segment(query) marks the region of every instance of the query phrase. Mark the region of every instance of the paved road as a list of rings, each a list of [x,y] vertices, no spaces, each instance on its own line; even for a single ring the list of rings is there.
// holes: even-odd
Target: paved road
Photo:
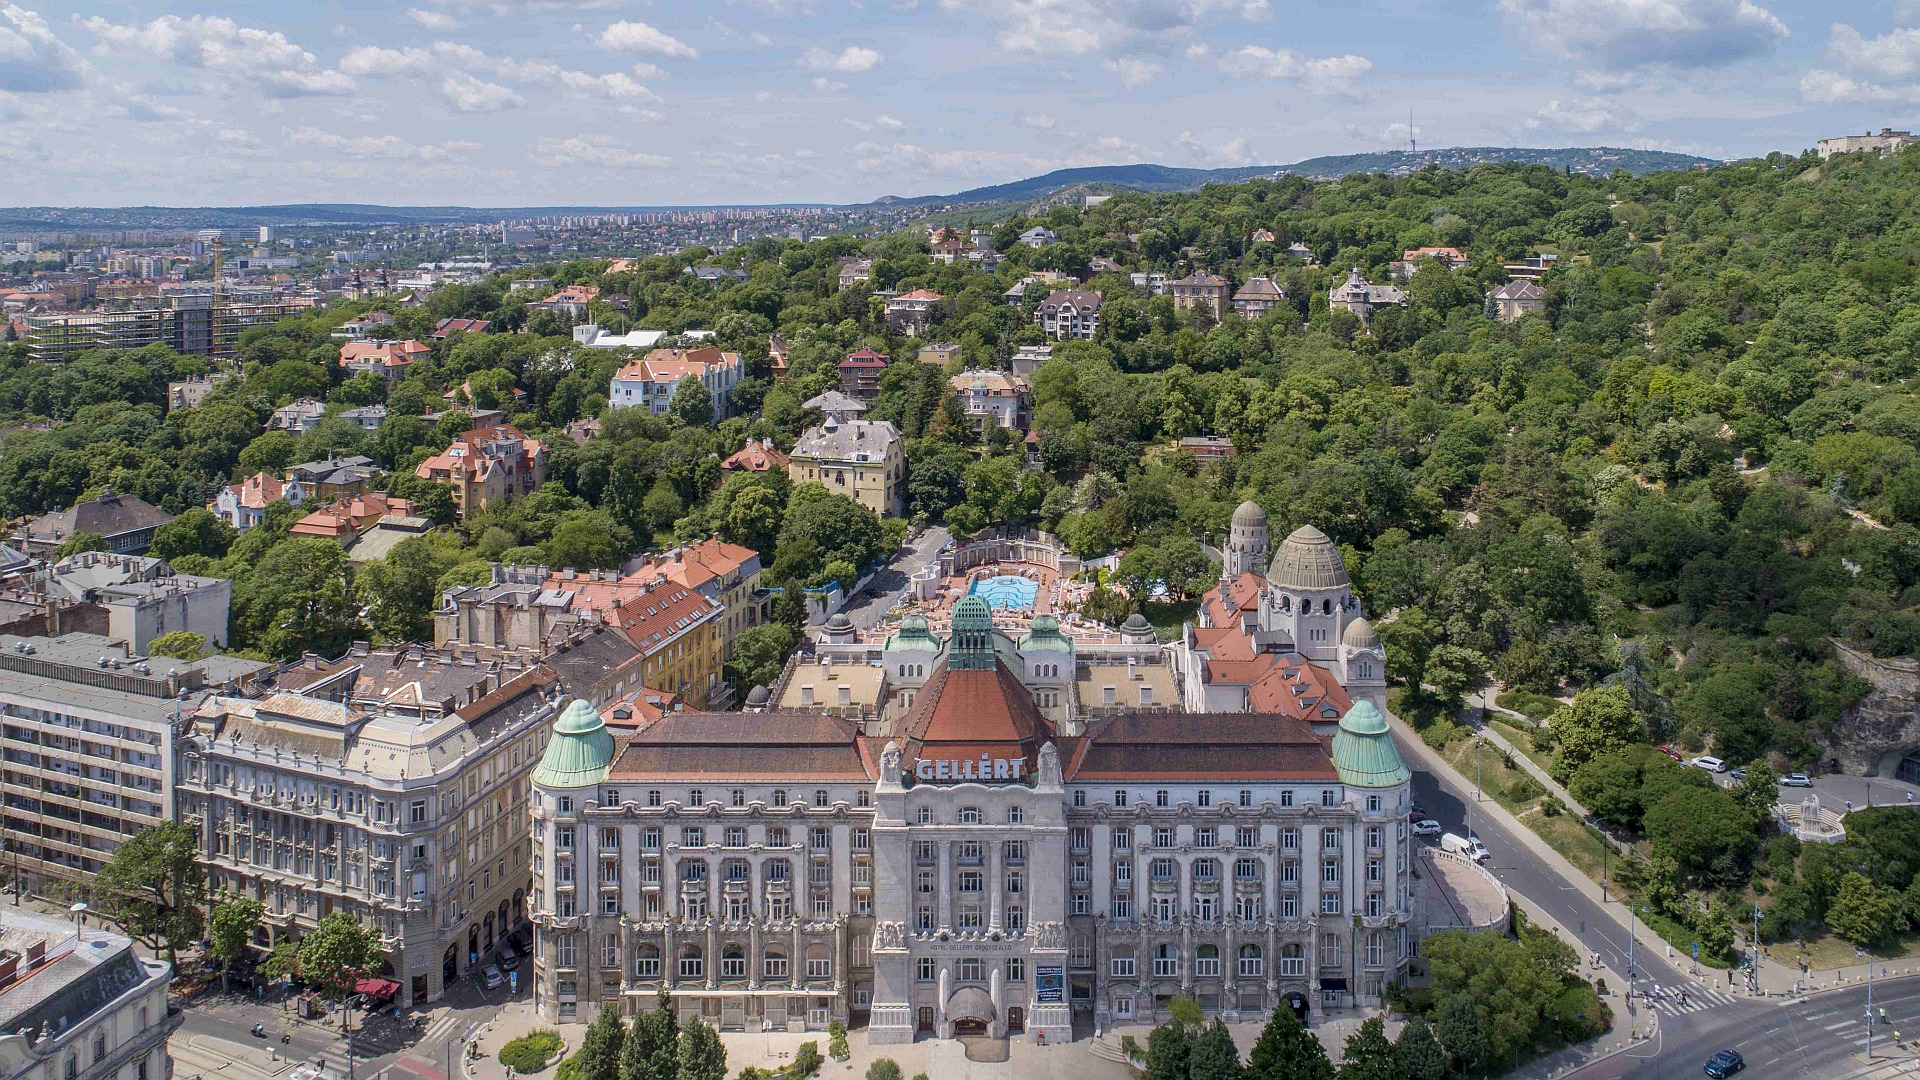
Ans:
[[[1485,867],[1512,892],[1528,898],[1567,929],[1586,953],[1597,952],[1604,965],[1616,972],[1628,972],[1628,929],[1597,903],[1532,854],[1497,818],[1476,809],[1472,814],[1472,830],[1488,846],[1491,855]],[[1449,831],[1464,834],[1473,800],[1473,786],[1456,784],[1450,776],[1415,769],[1413,779],[1414,798]],[[1691,983],[1652,949],[1636,947],[1634,954],[1635,986],[1643,991],[1651,986],[1674,987]],[[1402,750],[1403,760],[1416,761],[1412,754]]]
[[[950,536],[944,528],[936,526],[927,529],[918,537],[908,543],[888,566],[877,573],[864,591],[853,599],[843,610],[858,629],[869,629],[884,616],[909,586],[912,576],[933,560],[949,542]]]
[[[1740,1002],[1726,1007],[1694,1012],[1664,1020],[1661,1035],[1634,1051],[1603,1061],[1572,1074],[1570,1080],[1658,1080],[1662,1071],[1672,1076],[1694,1077],[1708,1057],[1722,1049],[1737,1049],[1747,1061],[1746,1074],[1757,1078],[1831,1078],[1856,1074],[1871,1067],[1864,1055],[1866,987],[1862,984],[1806,998]],[[1916,1055],[1891,1045],[1896,1030],[1910,1044],[1920,1032],[1920,977],[1876,981],[1873,994],[1875,1011],[1885,1010],[1888,1022],[1876,1028],[1874,1063],[1898,1062],[1910,1068]]]

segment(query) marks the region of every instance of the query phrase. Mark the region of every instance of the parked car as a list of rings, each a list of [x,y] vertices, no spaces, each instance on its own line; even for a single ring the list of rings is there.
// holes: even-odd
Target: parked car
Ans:
[[[1415,836],[1428,837],[1440,834],[1443,826],[1436,820],[1431,818],[1424,818],[1411,823],[1411,831]]]
[[[1476,862],[1484,862],[1489,856],[1489,851],[1476,836],[1463,837],[1457,834],[1446,833],[1441,836],[1440,845],[1443,850],[1464,856]]]
[[[1708,755],[1703,755],[1692,758],[1688,763],[1692,767],[1701,768],[1714,773],[1722,773],[1727,770],[1727,766],[1723,759]]]
[[[486,990],[498,989],[504,982],[504,978],[498,966],[489,962],[482,969],[482,977],[483,985]]]
[[[502,965],[510,967],[518,962],[519,954],[510,940],[503,939],[498,950],[499,961]]]
[[[1717,1053],[1705,1063],[1704,1070],[1705,1074],[1714,1080],[1723,1080],[1744,1069],[1744,1059],[1737,1051],[1726,1049]]]
[[[1665,754],[1674,760],[1684,762],[1685,758],[1679,751],[1668,745],[1660,745],[1655,748]]]
[[[1813,787],[1813,781],[1807,774],[1795,772],[1780,777],[1778,781],[1780,785],[1792,787]]]
[[[1735,781],[1743,781],[1747,775],[1747,770],[1743,768],[1735,768],[1728,771],[1728,775]]]

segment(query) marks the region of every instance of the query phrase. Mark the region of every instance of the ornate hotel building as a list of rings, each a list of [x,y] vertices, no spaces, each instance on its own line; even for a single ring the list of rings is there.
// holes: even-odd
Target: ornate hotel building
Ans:
[[[667,989],[676,1008],[731,1030],[818,1030],[834,1020],[866,1025],[877,1044],[978,1032],[1063,1040],[1113,1026],[1158,1022],[1178,995],[1229,1021],[1258,1018],[1283,1002],[1300,1011],[1373,1003],[1407,971],[1412,905],[1409,780],[1367,677],[1352,697],[1316,655],[1347,676],[1382,661],[1330,540],[1303,529],[1281,546],[1267,577],[1233,575],[1207,600],[1217,616],[1235,596],[1296,621],[1212,621],[1159,650],[1181,692],[1146,701],[1128,678],[1093,675],[1054,619],[1036,617],[1023,637],[998,627],[980,597],[960,599],[945,637],[913,619],[867,659],[903,682],[877,690],[880,708],[791,708],[777,694],[766,712],[665,714],[619,743],[589,704],[568,706],[532,778],[535,1009],[548,1021],[583,1020],[605,1000],[644,1010]],[[1235,518],[1240,564],[1264,555],[1264,517],[1255,537],[1245,510]]]

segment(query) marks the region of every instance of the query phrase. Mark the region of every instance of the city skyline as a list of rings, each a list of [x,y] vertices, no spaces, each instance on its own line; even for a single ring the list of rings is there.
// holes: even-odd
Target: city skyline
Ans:
[[[0,120],[14,135],[21,205],[248,204],[310,202],[647,205],[865,201],[884,195],[940,194],[1076,166],[1146,162],[1195,167],[1285,163],[1313,156],[1405,147],[1411,129],[1422,145],[1613,145],[1730,157],[1806,148],[1822,135],[1909,122],[1920,57],[1920,5],[1891,2],[1833,15],[1801,0],[1381,0],[1310,10],[1264,0],[929,2],[737,0],[724,5],[445,1],[395,11],[344,4],[316,10],[145,3],[122,9],[41,2],[0,7]]]

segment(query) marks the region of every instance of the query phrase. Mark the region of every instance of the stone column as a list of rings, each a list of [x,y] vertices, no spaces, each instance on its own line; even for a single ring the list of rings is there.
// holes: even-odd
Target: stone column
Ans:
[[[983,873],[988,877],[989,903],[986,924],[988,931],[999,931],[1002,926],[1002,842],[998,840],[984,841]]]
[[[711,990],[717,989],[719,980],[720,956],[720,947],[718,929],[718,920],[710,915],[707,921],[705,955],[706,989]]]
[[[936,891],[938,899],[937,926],[940,931],[950,931],[952,927],[952,904],[951,897],[955,884],[953,876],[953,841],[949,839],[939,840]]]
[[[662,985],[670,991],[676,988],[678,964],[676,928],[678,924],[677,915],[670,911],[665,914],[665,923],[662,962]]]

